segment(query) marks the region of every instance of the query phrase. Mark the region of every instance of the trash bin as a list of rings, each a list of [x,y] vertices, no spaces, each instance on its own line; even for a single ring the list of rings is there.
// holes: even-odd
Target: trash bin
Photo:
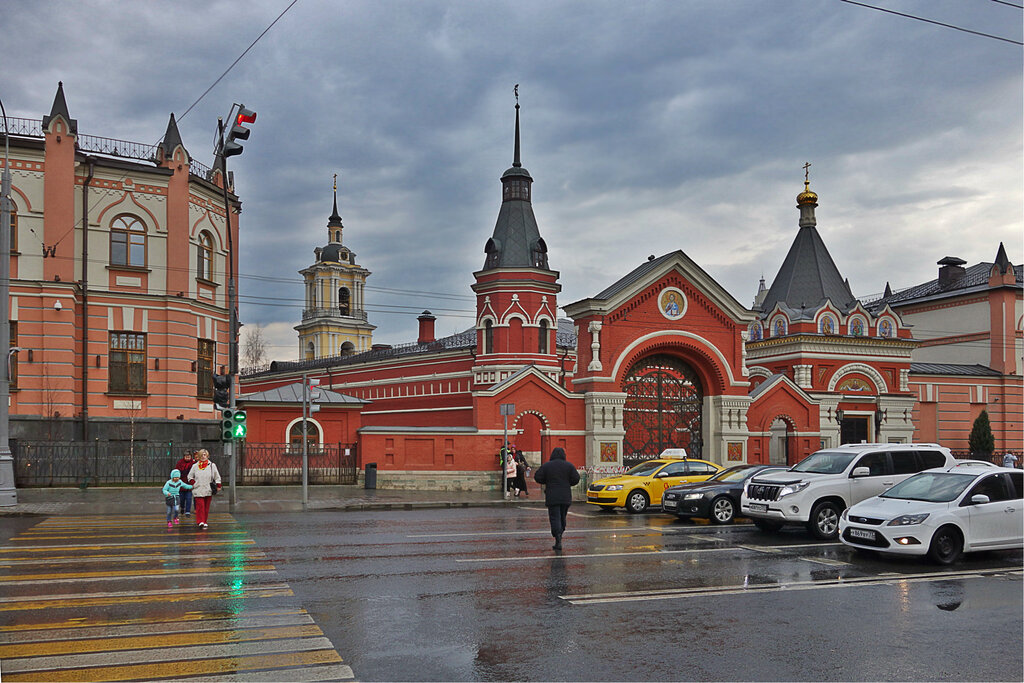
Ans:
[[[364,486],[365,489],[377,489],[377,463],[368,463],[365,465]]]

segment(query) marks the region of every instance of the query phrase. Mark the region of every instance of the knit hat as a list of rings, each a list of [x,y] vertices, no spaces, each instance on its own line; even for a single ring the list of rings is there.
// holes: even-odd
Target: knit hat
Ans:
[[[177,469],[173,469],[170,474],[170,478],[180,478],[181,474],[179,470]]]

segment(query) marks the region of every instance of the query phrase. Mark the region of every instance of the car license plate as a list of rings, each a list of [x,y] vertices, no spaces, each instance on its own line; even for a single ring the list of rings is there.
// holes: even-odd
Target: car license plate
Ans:
[[[856,538],[873,541],[875,540],[875,532],[871,530],[867,530],[855,528],[849,528],[848,533],[851,538]]]
[[[678,502],[673,500],[668,500],[663,502],[663,507],[667,509],[674,509],[678,506]]]
[[[749,505],[749,509],[754,512],[767,512],[768,508],[767,504],[761,504],[751,503]]]

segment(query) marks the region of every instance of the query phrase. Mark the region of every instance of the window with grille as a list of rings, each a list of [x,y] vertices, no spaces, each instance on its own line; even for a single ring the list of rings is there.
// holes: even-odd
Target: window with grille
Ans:
[[[545,320],[541,320],[539,327],[539,335],[538,354],[548,354],[548,322]]]
[[[116,216],[110,227],[110,261],[112,265],[138,267],[146,267],[146,227],[137,217],[129,215]]]
[[[108,392],[116,393],[145,394],[147,389],[146,356],[146,335],[141,333],[127,332],[110,332],[110,339]]]
[[[197,397],[212,400],[214,395],[213,374],[215,347],[215,342],[211,340],[199,339],[197,342],[197,361],[196,365],[197,377]]]

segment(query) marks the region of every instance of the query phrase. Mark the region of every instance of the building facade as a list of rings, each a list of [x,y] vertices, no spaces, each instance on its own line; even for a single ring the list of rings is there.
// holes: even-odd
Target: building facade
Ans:
[[[217,437],[211,375],[229,362],[228,274],[237,253],[239,200],[228,191],[229,212],[225,210],[224,178],[195,161],[182,143],[173,113],[161,142],[155,146],[83,134],[71,115],[60,83],[50,114],[39,119],[11,119],[10,156],[13,192],[10,304],[12,361],[11,434],[14,439],[200,441]]]

